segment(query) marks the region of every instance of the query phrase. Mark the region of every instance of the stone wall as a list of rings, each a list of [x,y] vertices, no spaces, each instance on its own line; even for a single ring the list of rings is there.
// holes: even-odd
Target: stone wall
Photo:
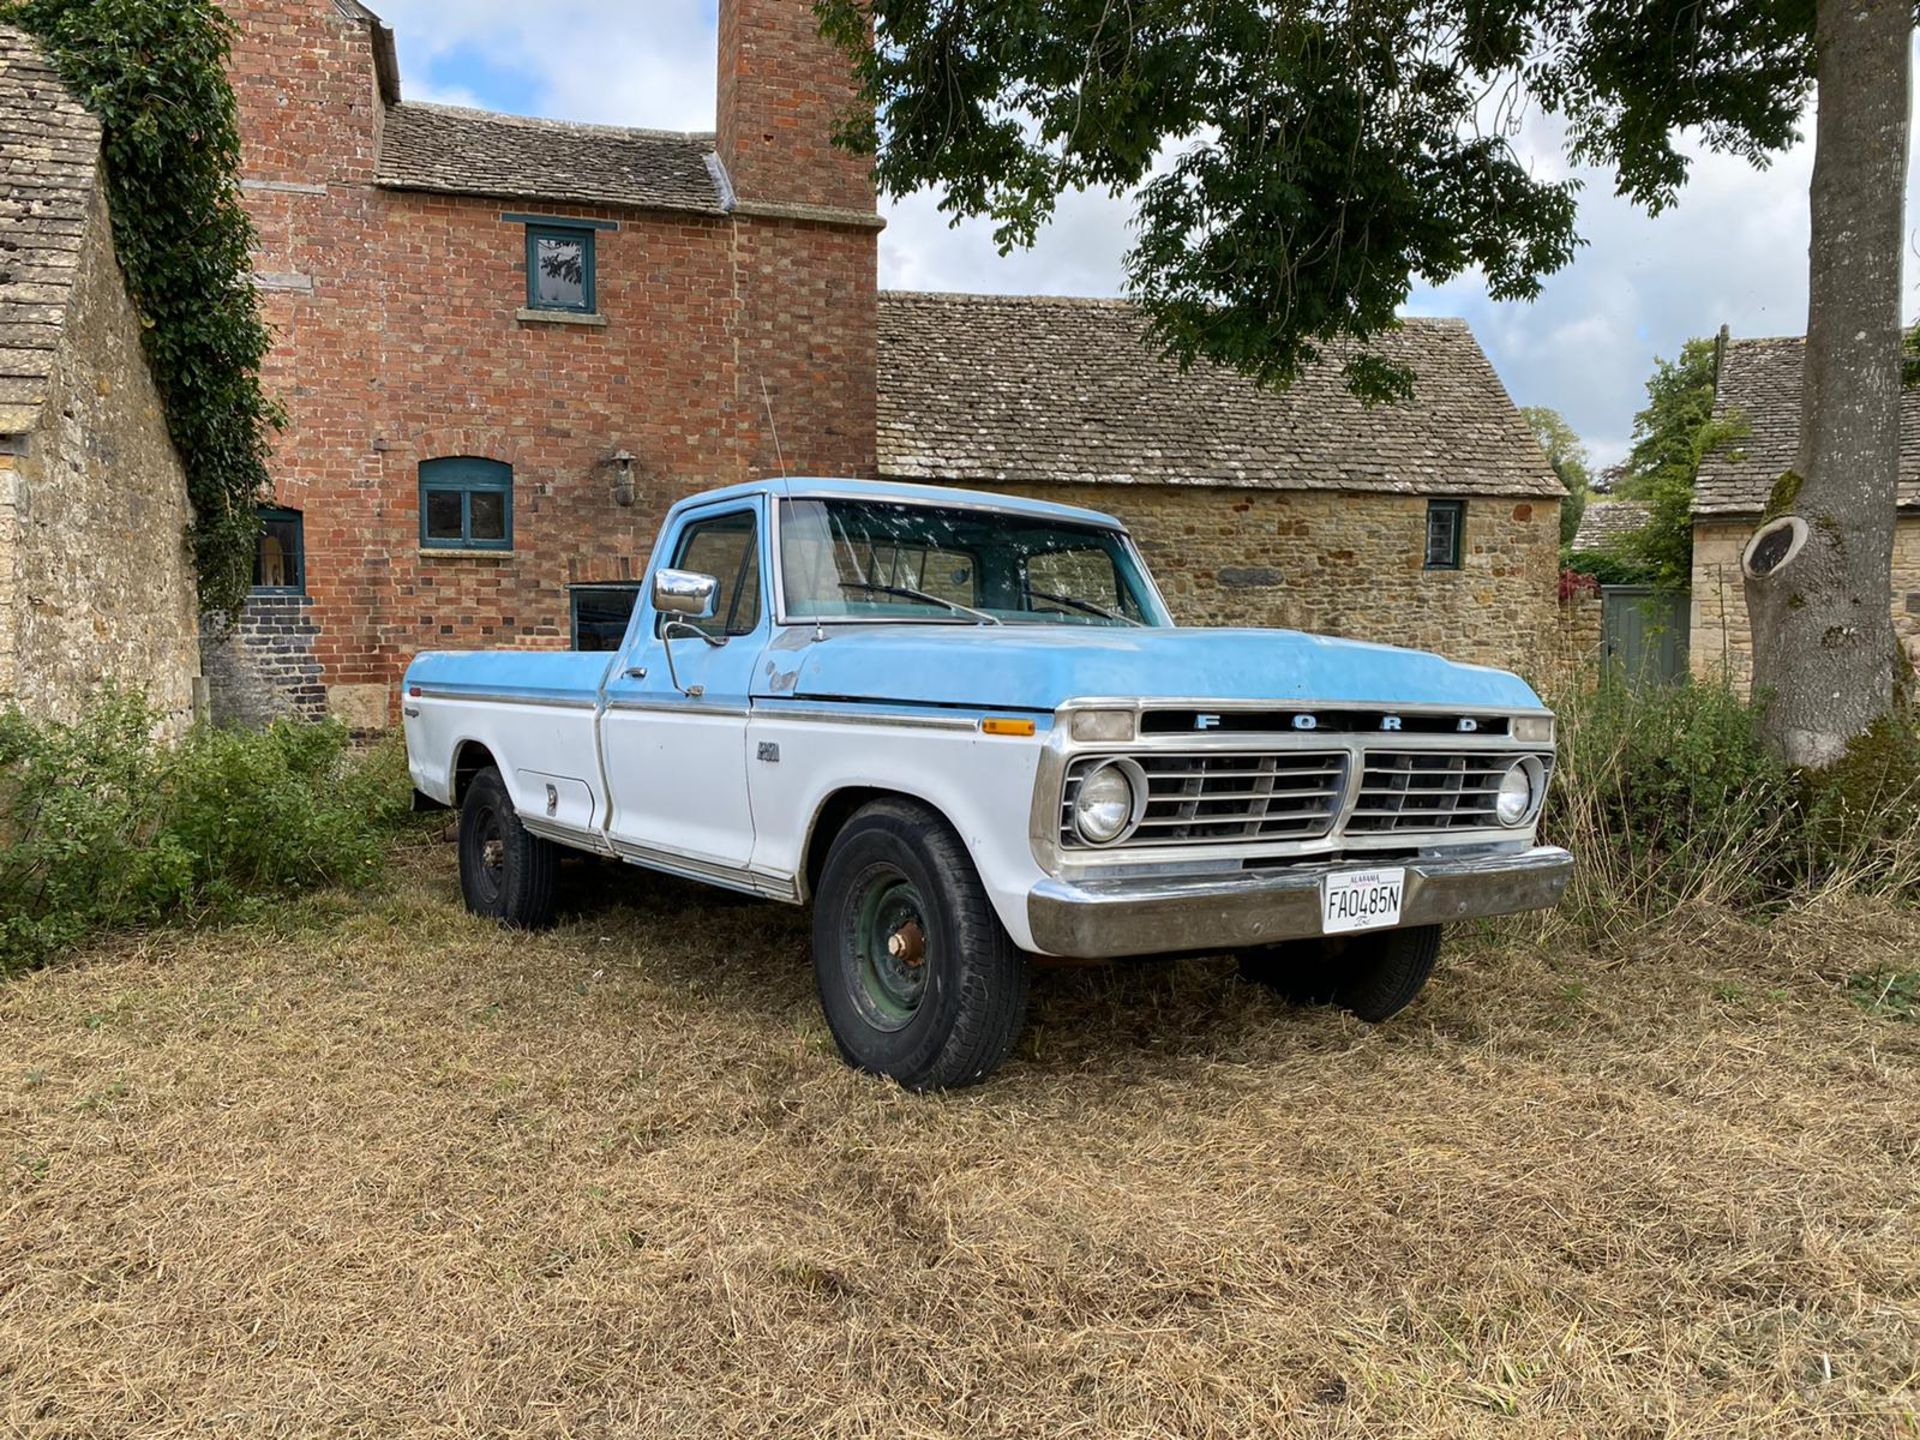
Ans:
[[[1691,622],[1691,662],[1694,673],[1704,678],[1726,674],[1743,693],[1751,682],[1752,642],[1740,565],[1741,556],[1755,526],[1750,519],[1699,521],[1694,528]],[[1911,662],[1920,669],[1920,515],[1904,514],[1897,520],[1893,564],[1893,617],[1896,631]]]
[[[103,194],[95,192],[48,395],[37,427],[0,472],[0,692],[34,716],[74,720],[105,681],[142,691],[172,732],[191,720],[198,664],[196,578],[187,537],[190,514],[185,481],[142,350],[142,329],[111,247],[111,227]]]
[[[1180,624],[1216,626],[1277,626],[1433,650],[1452,658],[1538,674],[1558,629],[1558,502],[1468,499],[1461,570],[1423,568],[1427,499],[1396,495],[1187,487],[1096,485],[1040,487],[1027,493],[1116,515],[1129,525]]]

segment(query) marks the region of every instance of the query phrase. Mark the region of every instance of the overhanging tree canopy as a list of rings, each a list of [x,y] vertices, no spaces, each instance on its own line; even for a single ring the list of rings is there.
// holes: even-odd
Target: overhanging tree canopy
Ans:
[[[1888,607],[1897,435],[1899,263],[1911,9],[1905,0],[1650,0],[1358,0],[817,0],[816,13],[856,63],[872,110],[850,118],[842,141],[876,148],[879,186],[895,196],[930,187],[953,217],[990,216],[1003,247],[1030,244],[1064,190],[1089,187],[1139,192],[1127,279],[1154,341],[1184,364],[1211,360],[1281,385],[1331,351],[1361,395],[1386,401],[1406,394],[1416,378],[1367,349],[1420,279],[1437,284],[1477,269],[1495,298],[1531,298],[1577,248],[1575,184],[1535,174],[1512,142],[1528,115],[1558,118],[1569,158],[1611,170],[1619,193],[1656,213],[1674,201],[1689,172],[1681,136],[1759,164],[1793,142],[1818,80],[1823,108],[1816,162],[1809,369],[1799,504],[1817,506],[1824,535],[1778,605],[1756,594],[1756,677],[1769,694],[1768,737],[1789,760],[1824,766],[1893,705],[1894,644]]]

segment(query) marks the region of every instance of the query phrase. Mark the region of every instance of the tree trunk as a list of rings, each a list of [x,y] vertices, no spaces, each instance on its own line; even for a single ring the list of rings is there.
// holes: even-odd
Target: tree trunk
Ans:
[[[1797,474],[1781,478],[1770,513],[1747,547],[1743,570],[1753,633],[1755,695],[1765,704],[1761,732],[1777,754],[1799,767],[1826,768],[1895,701],[1896,641],[1891,616],[1891,569],[1900,456],[1900,313],[1912,10],[1910,0],[1816,0],[1818,110],[1811,196],[1810,284]]]

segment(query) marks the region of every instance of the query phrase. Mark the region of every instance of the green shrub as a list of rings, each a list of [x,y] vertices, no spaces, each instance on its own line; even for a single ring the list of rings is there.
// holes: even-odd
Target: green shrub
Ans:
[[[409,792],[397,739],[361,755],[350,754],[347,730],[336,724],[277,723],[258,733],[197,728],[175,745],[156,744],[152,714],[134,697],[109,694],[75,725],[38,724],[15,712],[0,714],[0,973],[44,962],[91,935],[109,929],[224,914],[252,898],[286,895],[319,885],[362,882],[377,874],[386,841],[407,811]]]
[[[1821,777],[1802,775],[1772,758],[1759,739],[1754,708],[1724,686],[1688,683],[1640,688],[1608,684],[1560,702],[1560,761],[1543,826],[1546,837],[1575,851],[1578,862],[1568,913],[1603,931],[1621,931],[1696,900],[1757,911],[1838,886],[1911,893],[1920,882],[1920,743],[1909,730],[1890,726],[1859,743],[1846,762]]]

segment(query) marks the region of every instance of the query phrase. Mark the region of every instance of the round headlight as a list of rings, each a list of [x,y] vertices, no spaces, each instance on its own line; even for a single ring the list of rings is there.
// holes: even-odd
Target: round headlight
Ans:
[[[1095,845],[1106,845],[1120,839],[1132,828],[1140,794],[1125,762],[1109,761],[1089,771],[1081,780],[1074,798],[1073,819],[1075,830],[1084,841]]]
[[[1525,759],[1514,763],[1503,776],[1496,797],[1496,815],[1501,824],[1508,827],[1518,827],[1532,814],[1536,800],[1536,768]]]

